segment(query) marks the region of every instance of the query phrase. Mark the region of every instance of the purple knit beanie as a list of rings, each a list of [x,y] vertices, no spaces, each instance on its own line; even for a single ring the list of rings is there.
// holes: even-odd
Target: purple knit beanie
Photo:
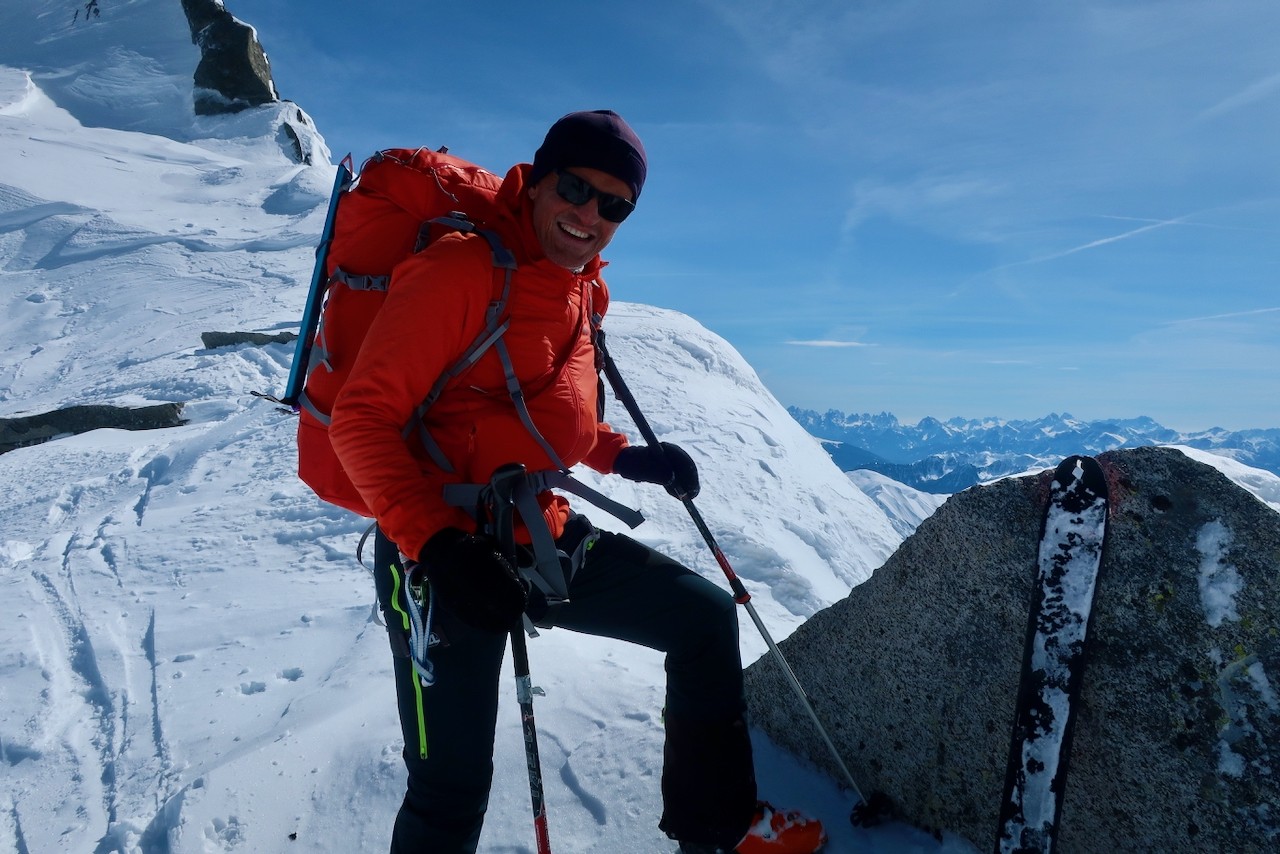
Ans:
[[[647,159],[642,143],[636,134],[622,118],[612,111],[600,110],[569,113],[552,125],[535,155],[529,181],[531,186],[556,169],[578,167],[598,169],[626,183],[633,192],[633,201],[638,200],[647,173]]]

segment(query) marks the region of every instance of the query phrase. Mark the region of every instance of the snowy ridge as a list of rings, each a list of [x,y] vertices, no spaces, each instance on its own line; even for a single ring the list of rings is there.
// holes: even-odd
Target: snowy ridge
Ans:
[[[0,248],[6,282],[0,342],[0,400],[9,416],[85,402],[190,401],[208,397],[216,380],[193,369],[201,332],[228,329],[274,330],[297,325],[297,296],[288,290],[309,280],[309,266],[333,167],[305,167],[291,160],[273,136],[293,105],[274,105],[207,122],[220,135],[186,143],[137,132],[85,127],[37,88],[9,102],[0,130],[7,159],[24,165],[0,182]],[[27,72],[0,67],[0,91],[15,93],[34,85]],[[260,370],[236,378],[241,383]]]
[[[200,59],[199,49],[191,42],[189,27],[180,0],[115,0],[99,3],[100,15],[88,20],[82,2],[69,3],[64,0],[27,0],[0,5],[0,33],[4,34],[4,65],[28,70],[44,93],[86,127],[136,131],[184,141],[204,135],[195,120],[192,97],[193,73]]]
[[[844,595],[884,561],[901,540],[883,511],[837,471],[820,447],[775,401],[746,362],[722,340],[686,316],[653,307],[614,302],[608,318],[610,351],[658,436],[685,446],[698,463],[704,484],[699,503],[709,506],[704,513],[725,553],[738,553],[750,562],[735,569],[754,594],[753,582],[764,584],[793,616],[807,616]],[[587,473],[592,482],[624,495],[631,493],[647,515],[671,516],[667,501],[644,488],[602,481]],[[706,549],[690,520],[677,517],[673,522],[691,548],[664,546],[674,556],[692,566],[704,561]],[[611,401],[605,416],[635,442],[641,441],[622,406]],[[733,509],[728,515],[711,508],[722,502]]]

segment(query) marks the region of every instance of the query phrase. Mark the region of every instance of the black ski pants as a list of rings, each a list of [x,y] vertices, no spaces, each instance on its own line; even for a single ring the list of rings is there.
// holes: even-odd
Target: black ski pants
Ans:
[[[572,581],[569,600],[553,616],[557,628],[634,642],[666,654],[665,746],[662,785],[664,813],[659,826],[674,839],[733,847],[745,834],[755,810],[756,790],[751,747],[743,715],[745,710],[736,607],[729,593],[676,562],[626,536],[603,531]],[[407,595],[396,546],[379,534],[375,548],[375,577],[391,640],[408,784],[393,830],[391,854],[471,854],[476,850],[489,797],[501,666],[508,637],[469,628],[442,607],[437,607],[436,625],[445,642],[430,649],[436,682],[423,688],[407,656],[407,633],[401,597]],[[571,554],[577,542],[557,544]]]

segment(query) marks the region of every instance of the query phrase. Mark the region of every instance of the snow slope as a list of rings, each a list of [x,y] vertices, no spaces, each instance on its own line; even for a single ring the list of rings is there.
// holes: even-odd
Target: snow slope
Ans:
[[[920,523],[933,514],[950,496],[920,491],[879,473],[864,468],[846,473],[850,480],[865,494],[884,510],[894,527],[904,538],[910,535]]]
[[[1231,458],[1207,451],[1181,445],[1170,445],[1193,459],[1213,467],[1264,503],[1280,513],[1280,477],[1269,471],[1252,467]]]
[[[0,850],[94,852],[375,851],[384,849],[404,782],[386,639],[375,617],[371,579],[352,557],[364,521],[316,501],[294,477],[293,416],[248,396],[251,390],[280,391],[287,374],[291,347],[202,349],[201,331],[289,329],[300,314],[333,167],[298,165],[281,143],[280,123],[297,120],[297,108],[283,103],[221,118],[194,118],[187,102],[195,60],[175,0],[112,2],[97,22],[63,33],[64,4],[38,1],[0,8],[0,163],[0,225],[0,416],[34,413],[73,403],[185,402],[190,424],[153,432],[98,431],[0,455],[0,582],[9,619],[0,623]],[[902,539],[885,513],[845,478],[728,346],[687,316],[616,302],[608,322],[613,353],[660,436],[683,444],[699,463],[705,485],[699,505],[777,639],[869,575]],[[531,644],[533,674],[548,694],[536,703],[553,841],[558,851],[671,851],[658,830],[663,665],[655,653],[552,630]],[[935,840],[901,826],[857,832],[844,822],[851,802],[832,782],[762,742],[758,753],[763,794],[785,803],[804,803],[829,821],[833,851],[940,850]],[[533,851],[524,760],[513,690],[503,686],[493,796],[482,851]],[[650,519],[635,535],[717,579],[719,572],[683,511],[662,490],[586,475],[616,497],[639,505]],[[744,658],[752,661],[765,647],[744,619]],[[626,296],[623,262],[614,292]]]

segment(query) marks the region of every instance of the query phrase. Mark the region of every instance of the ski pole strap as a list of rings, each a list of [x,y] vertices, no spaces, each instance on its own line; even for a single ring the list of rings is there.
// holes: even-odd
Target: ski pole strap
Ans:
[[[568,600],[572,568],[567,571],[559,558],[559,553],[537,499],[537,495],[526,480],[518,484],[512,495],[516,511],[524,522],[530,535],[534,553],[535,567],[528,580],[537,585],[549,602]]]

